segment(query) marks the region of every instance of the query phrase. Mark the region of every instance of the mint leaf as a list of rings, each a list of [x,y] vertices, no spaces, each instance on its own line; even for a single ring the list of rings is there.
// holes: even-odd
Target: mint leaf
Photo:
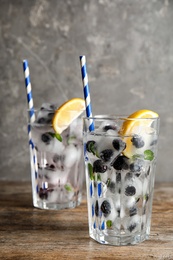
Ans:
[[[95,141],[89,141],[87,144],[88,148],[86,149],[91,153],[99,158],[99,153],[98,153]]]
[[[112,225],[112,221],[111,220],[107,220],[106,223],[106,224],[109,229]]]
[[[144,159],[147,160],[152,161],[154,158],[154,153],[150,150],[145,150],[144,153]]]
[[[99,159],[100,157],[98,151],[96,151],[95,154]]]
[[[65,184],[67,185],[64,185],[64,187],[68,192],[72,192],[73,191],[73,187],[69,184]]]
[[[55,136],[61,143],[62,141],[62,136],[60,134],[56,133],[55,132]]]
[[[101,177],[99,173],[97,176],[97,181],[101,181]],[[95,180],[95,175],[94,178]]]
[[[140,154],[134,154],[132,157],[133,160],[139,159],[144,157]]]
[[[55,134],[56,133],[49,132],[47,133],[50,134],[53,138]]]
[[[88,167],[89,175],[91,180],[95,180],[95,177],[93,173],[93,168],[91,164],[89,163],[88,162]]]
[[[107,187],[109,187],[111,182],[111,179],[109,177],[106,182]]]
[[[62,138],[60,134],[59,133],[55,133],[49,132],[49,133],[53,138],[57,138],[58,140],[58,141],[62,142]]]

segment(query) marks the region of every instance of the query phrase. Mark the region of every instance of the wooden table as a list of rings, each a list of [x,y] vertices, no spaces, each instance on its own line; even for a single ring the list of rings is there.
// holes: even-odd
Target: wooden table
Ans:
[[[138,245],[117,247],[114,246],[102,245],[89,238],[88,233],[86,198],[85,196],[80,206],[71,210],[67,209],[58,211],[48,210],[40,210],[32,207],[31,188],[30,183],[22,182],[18,183],[14,182],[8,182],[0,181],[0,260],[7,259],[17,260],[22,259],[26,260],[31,259],[47,260],[54,259],[104,259],[138,259],[173,259],[173,183],[164,183],[156,184],[154,196],[152,222],[150,240],[144,242]]]

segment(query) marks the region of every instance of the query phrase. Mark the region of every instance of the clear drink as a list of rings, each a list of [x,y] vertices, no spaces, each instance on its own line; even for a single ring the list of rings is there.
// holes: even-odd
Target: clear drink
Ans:
[[[88,213],[89,223],[89,231],[90,237],[102,244],[123,245],[136,244],[149,238],[150,231],[150,227],[154,186],[155,170],[157,154],[157,146],[159,126],[159,118],[148,118],[148,119],[105,116],[92,117],[95,128],[93,132],[88,131],[91,118],[84,118],[84,152],[87,192]]]
[[[70,125],[66,126],[64,124],[64,129],[61,135],[54,132],[52,125],[52,119],[56,109],[53,105],[47,104],[43,104],[41,108],[34,113],[36,118],[33,124],[29,122],[28,126],[31,134],[30,145],[30,151],[31,171],[32,181],[33,203],[35,207],[46,209],[59,209],[75,207],[80,204],[82,197],[83,182],[84,176],[82,154],[83,154],[82,135],[82,121],[80,116],[74,119]],[[74,113],[74,111],[67,111],[71,117]]]

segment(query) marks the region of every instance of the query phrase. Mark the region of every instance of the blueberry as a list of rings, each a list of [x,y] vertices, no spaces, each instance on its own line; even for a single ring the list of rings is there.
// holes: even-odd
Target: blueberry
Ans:
[[[56,163],[60,160],[60,156],[57,154],[55,154],[53,158],[53,162]]]
[[[138,177],[142,174],[139,172],[134,175],[137,177]]]
[[[136,207],[132,207],[131,209],[130,207],[129,214],[130,217],[136,215],[137,213],[137,208]]]
[[[114,169],[119,170],[125,169],[126,171],[128,168],[127,157],[123,156],[118,156],[114,162],[113,161],[113,165]]]
[[[128,196],[132,196],[136,194],[136,188],[133,186],[127,186],[125,190],[125,195]]]
[[[54,112],[49,112],[47,116],[49,117],[50,120],[51,118],[51,121],[54,115]]]
[[[99,209],[98,200],[96,200],[95,209],[95,214],[98,218],[99,214]]]
[[[135,162],[131,163],[129,167],[132,172],[137,172],[141,171],[141,167],[142,169],[143,164],[142,160],[135,160]]]
[[[102,173],[106,172],[107,168],[107,165],[104,164],[103,161],[98,159],[99,160],[96,160],[93,164],[93,172],[98,172]]]
[[[47,119],[43,117],[40,118],[36,121],[40,124],[46,124],[47,123]]]
[[[116,130],[117,128],[115,126],[111,125],[107,125],[103,127],[103,131],[107,132],[109,130]]]
[[[44,133],[43,135],[42,133],[41,140],[48,145],[50,143],[51,139],[50,135],[48,133]]]
[[[116,182],[119,183],[121,182],[121,173],[117,172],[116,175]]]
[[[131,141],[136,148],[141,148],[145,145],[144,141],[143,141],[141,136],[137,135],[134,135],[131,140]]]
[[[38,119],[37,122],[40,124],[51,124],[53,116],[54,116],[54,112],[48,112],[50,113],[44,112],[42,112],[42,114],[43,116]],[[41,110],[44,110],[42,107]]]
[[[100,157],[103,161],[107,162],[110,161],[113,155],[113,150],[111,149],[106,149],[100,152]]]
[[[152,146],[156,144],[157,144],[157,139],[153,140],[150,144],[150,146]]]
[[[48,193],[47,189],[44,189],[40,188],[39,195],[39,196],[43,201],[43,199],[47,199],[48,197]]]
[[[55,165],[52,164],[48,167],[50,167],[50,169],[55,169]]]
[[[115,150],[120,151],[121,148],[121,151],[125,149],[126,147],[126,143],[124,142],[120,139],[114,139],[112,143],[112,144],[115,149]]]
[[[55,111],[57,108],[56,106],[52,104],[51,106],[50,104],[50,109]]]
[[[133,178],[134,174],[132,172],[128,172],[125,177],[125,180],[131,180]]]
[[[39,162],[38,165],[38,169],[42,170],[43,168],[44,167],[40,166]]]
[[[101,205],[101,210],[103,213],[105,218],[106,217],[111,213],[111,207],[110,203],[106,200],[104,200]]]
[[[55,166],[54,164],[49,164],[51,165],[48,164],[47,163],[45,168],[48,170],[50,170],[54,171],[56,167]]]
[[[120,208],[117,209],[118,217],[120,217]]]
[[[131,233],[135,228],[136,226],[136,223],[134,223],[132,224],[128,227],[128,229]]]

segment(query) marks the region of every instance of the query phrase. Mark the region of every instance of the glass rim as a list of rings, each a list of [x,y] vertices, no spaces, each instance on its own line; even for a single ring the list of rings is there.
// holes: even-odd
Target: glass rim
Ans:
[[[85,116],[82,118],[85,120],[101,120],[99,121],[104,120],[130,120],[128,121],[135,120],[160,120],[160,119],[159,115],[158,117],[154,117],[150,118],[152,117],[143,118],[141,117],[137,118],[133,117],[135,118],[130,117],[130,118],[126,115],[117,115],[105,114],[99,115],[100,114],[93,116],[89,117]]]
[[[29,108],[25,110],[28,112],[32,111],[36,113],[37,112],[43,111],[48,112],[54,112],[54,113],[59,110],[59,108],[55,109],[47,109],[33,108],[29,109]],[[72,112],[81,111],[85,112],[85,109],[75,109],[77,110],[73,109],[70,109],[65,111],[66,112]]]

